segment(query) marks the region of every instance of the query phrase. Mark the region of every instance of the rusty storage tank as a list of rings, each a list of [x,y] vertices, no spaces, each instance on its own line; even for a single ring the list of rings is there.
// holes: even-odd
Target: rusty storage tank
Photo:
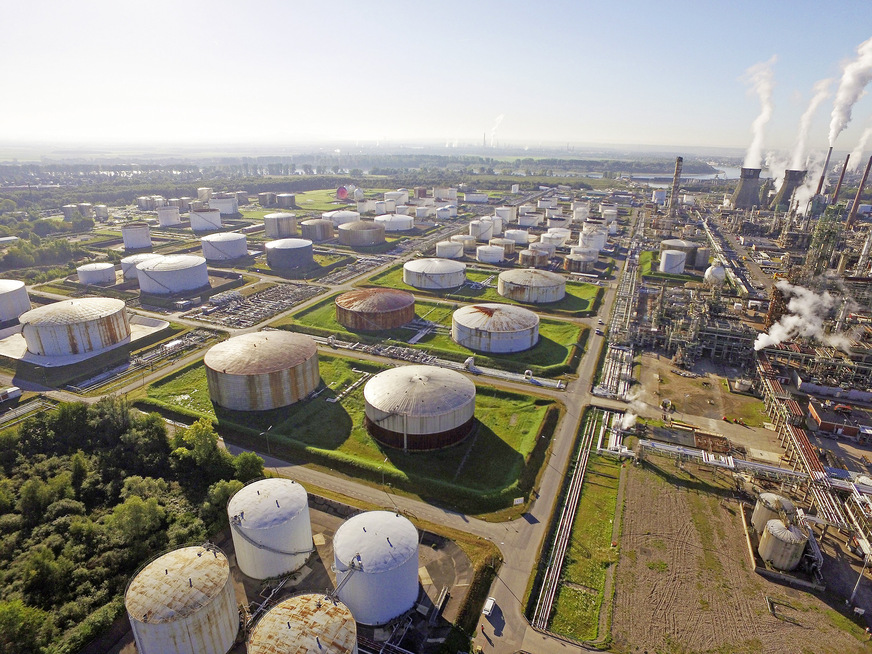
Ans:
[[[507,353],[524,351],[536,345],[539,339],[539,318],[537,314],[522,307],[493,303],[466,305],[453,312],[452,319],[452,339],[460,345],[472,350],[491,353]]]
[[[529,249],[541,251],[546,252],[549,258],[554,256],[556,252],[556,248],[555,244],[538,241],[529,244]]]
[[[463,243],[449,240],[447,241],[440,241],[436,243],[436,256],[440,258],[454,259],[461,258],[464,250]]]
[[[160,227],[173,227],[178,226],[181,224],[179,207],[181,202],[180,200],[176,200],[177,204],[164,206],[158,209],[158,221]]]
[[[14,280],[0,279],[0,322],[5,322],[18,319],[24,313],[31,310],[31,305],[25,284],[18,280]]]
[[[547,303],[559,301],[565,296],[565,279],[559,274],[533,269],[525,269],[521,270],[508,270],[501,273],[498,277],[498,293],[502,296],[517,301],[529,303]]]
[[[79,283],[86,285],[101,285],[114,284],[116,280],[115,268],[112,263],[105,262],[85,264],[76,268]]]
[[[304,398],[318,386],[320,379],[316,344],[312,338],[306,335],[278,330],[263,332],[254,332],[233,337],[210,348],[204,357],[210,398],[214,403],[231,410],[244,411],[262,411],[288,406]]]
[[[563,267],[567,272],[574,273],[582,273],[589,274],[595,269],[596,259],[582,254],[568,254],[564,259]]]
[[[129,341],[131,332],[125,304],[122,300],[105,298],[78,298],[58,302],[33,309],[22,314],[19,319],[28,351],[34,354],[46,356],[63,356],[102,351],[118,344]]]
[[[259,204],[263,207],[270,207],[275,206],[276,202],[276,193],[272,192],[261,192],[257,194]]]
[[[149,225],[143,222],[134,222],[124,225],[121,229],[122,238],[125,250],[133,250],[151,248],[152,244]]]
[[[385,242],[385,229],[382,224],[371,221],[358,221],[341,224],[338,228],[340,243],[351,247],[366,247],[379,245]]]
[[[415,318],[415,299],[413,295],[402,290],[373,288],[353,290],[339,295],[335,300],[337,322],[353,331],[376,331],[392,329],[410,323]]]
[[[239,616],[229,563],[225,554],[214,545],[180,548],[164,554],[141,569],[128,585],[125,594],[125,604],[138,654],[226,654],[232,647],[239,629]]]
[[[504,254],[506,257],[515,253],[516,245],[515,241],[507,238],[498,237],[490,239],[488,244],[492,246],[497,246],[503,248]]]
[[[762,534],[768,522],[781,517],[781,512],[783,512],[789,520],[794,520],[796,515],[796,507],[790,500],[779,494],[766,492],[760,494],[756,502],[751,518],[751,523],[758,535]]]
[[[409,365],[387,370],[372,377],[364,387],[366,427],[375,440],[385,445],[406,450],[432,450],[455,444],[465,439],[473,426],[476,390],[474,384],[462,374],[453,370],[427,365]]]
[[[787,571],[794,570],[800,563],[809,537],[796,526],[792,525],[788,526],[783,523],[781,519],[772,519],[767,522],[761,535],[757,551],[763,560],[769,562],[777,569]]]
[[[523,249],[518,252],[518,264],[524,267],[543,267],[548,265],[549,261],[548,252],[543,250]]]
[[[287,238],[268,242],[265,245],[266,258],[269,266],[276,269],[289,269],[310,266],[313,262],[313,243],[309,239]]]
[[[461,234],[459,235],[454,235],[450,237],[450,241],[461,244],[464,252],[474,252],[477,247],[477,242],[475,237],[467,234]]]
[[[269,478],[255,481],[243,487],[232,496],[227,505],[227,510],[238,568],[247,576],[261,580],[285,575],[300,569],[314,550],[307,492],[300,484],[292,480],[281,478]]]
[[[334,237],[334,226],[331,220],[324,219],[312,219],[301,222],[301,234],[304,239],[308,239],[314,242],[321,242],[329,240]]]
[[[448,289],[462,286],[466,281],[466,264],[454,260],[437,258],[423,258],[406,262],[403,267],[403,282],[412,287],[422,289]]]
[[[277,239],[294,237],[297,233],[296,218],[295,214],[278,212],[278,213],[265,214],[264,219],[265,237],[273,239]]]
[[[208,261],[227,261],[241,258],[248,255],[247,240],[245,234],[234,232],[225,232],[208,235],[201,238],[201,245],[204,258]]]
[[[137,279],[137,265],[142,262],[154,259],[159,259],[165,256],[155,253],[142,253],[138,254],[130,255],[121,259],[121,267],[124,279]]]
[[[150,259],[137,264],[137,276],[141,292],[156,295],[169,295],[203,289],[209,286],[208,270],[205,258],[195,255],[167,255],[159,259]]]
[[[306,654],[310,653],[329,654],[357,654],[357,626],[350,609],[338,600],[323,594],[302,593],[291,597],[275,605],[256,623],[248,639],[247,654]]]
[[[190,213],[190,226],[193,231],[216,231],[222,229],[222,221],[219,209],[201,208],[196,210],[192,209]]]

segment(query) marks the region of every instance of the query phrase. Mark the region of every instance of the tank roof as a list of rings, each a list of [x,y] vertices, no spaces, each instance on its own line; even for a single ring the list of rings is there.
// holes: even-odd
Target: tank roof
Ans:
[[[358,221],[346,223],[339,226],[339,230],[350,231],[363,231],[382,230],[385,228],[380,223],[376,223],[373,221],[366,221],[360,220]]]
[[[95,263],[84,264],[76,268],[77,271],[91,271],[106,270],[110,268],[114,268],[114,264],[107,262],[99,262]]]
[[[225,242],[246,240],[246,235],[236,232],[220,232],[201,237],[201,241],[216,242]]]
[[[476,393],[475,385],[461,373],[436,366],[422,365],[401,366],[378,373],[367,382],[364,388],[364,397],[369,404],[381,411],[393,414],[421,417],[442,415],[467,405],[474,400]]]
[[[240,516],[240,525],[246,530],[269,529],[286,522],[308,507],[308,496],[303,486],[289,479],[277,478],[270,478],[256,481],[245,486],[234,494],[228,502],[228,516]]]
[[[161,258],[165,255],[154,253],[139,253],[122,258],[121,261],[122,264],[131,264],[135,265],[142,262],[148,260]]]
[[[15,291],[25,287],[25,283],[19,280],[0,279],[0,293],[6,293]]]
[[[267,218],[271,219],[288,218],[292,218],[296,217],[296,214],[287,212],[277,212],[273,213],[269,213],[264,216],[265,221]]]
[[[354,651],[357,643],[356,634],[356,624],[349,608],[337,600],[329,598],[322,594],[300,594],[280,602],[266,613],[252,629],[248,642],[247,654],[305,654],[322,651],[332,654],[349,654]]]
[[[301,225],[309,226],[326,225],[333,225],[332,221],[322,218],[314,218],[312,219],[308,219],[301,222]]]
[[[241,334],[213,346],[208,350],[204,358],[204,364],[209,368],[221,373],[239,375],[252,375],[267,374],[296,366],[316,355],[317,349],[315,341],[309,336],[281,330]]]
[[[795,514],[796,510],[795,505],[788,499],[775,493],[770,493],[766,492],[759,495],[759,499],[766,507],[777,511],[779,508],[784,510],[787,514]]]
[[[353,563],[362,567],[363,572],[374,573],[385,572],[400,566],[417,552],[418,542],[418,532],[414,525],[406,518],[395,513],[387,511],[371,511],[354,516],[341,525],[334,535],[334,553],[338,561],[348,565]]]
[[[159,259],[150,259],[137,264],[138,269],[144,271],[170,271],[185,270],[203,265],[207,262],[204,257],[196,255],[190,255],[176,254],[163,256]]]
[[[527,330],[537,326],[539,322],[539,316],[532,311],[518,306],[495,303],[485,303],[461,307],[454,312],[453,319],[466,327],[491,332],[509,333]]]
[[[345,310],[369,313],[380,313],[402,309],[414,304],[416,298],[410,293],[395,289],[367,288],[369,289],[357,289],[342,294],[335,299],[335,304]]]
[[[65,300],[36,308],[26,312],[19,317],[19,322],[23,325],[66,325],[96,320],[112,315],[124,310],[125,304],[123,300],[108,298],[78,298]]]
[[[806,542],[809,539],[802,533],[800,529],[793,525],[787,526],[779,519],[772,519],[767,522],[766,529],[769,533],[780,541],[787,543],[801,544]]]
[[[499,279],[505,282],[521,285],[541,287],[547,287],[565,285],[565,279],[561,275],[547,271],[530,268],[531,269],[519,269],[507,270],[499,274]]]
[[[312,241],[307,239],[293,238],[287,238],[271,241],[266,243],[264,247],[268,250],[292,250],[310,247],[314,244]]]
[[[440,258],[423,258],[409,261],[404,264],[404,268],[414,272],[426,274],[441,274],[462,272],[466,270],[466,264],[455,260]]]
[[[687,248],[695,248],[703,247],[699,243],[687,240],[681,239],[666,239],[661,242],[661,247],[672,248],[684,247]]]

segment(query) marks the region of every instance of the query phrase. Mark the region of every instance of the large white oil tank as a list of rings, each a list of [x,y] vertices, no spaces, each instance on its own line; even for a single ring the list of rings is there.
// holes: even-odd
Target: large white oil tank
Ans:
[[[227,505],[227,511],[238,568],[246,575],[255,579],[264,579],[286,575],[301,568],[314,549],[308,503],[308,495],[303,486],[292,480],[281,478],[270,478],[255,481],[243,487],[232,496]]]
[[[551,234],[562,237],[563,241],[559,246],[565,245],[569,240],[571,236],[571,229],[564,227],[554,226],[548,228],[548,233]]]
[[[462,242],[448,241],[440,241],[436,243],[436,256],[440,258],[446,258],[451,259],[462,258],[464,249]]]
[[[5,322],[17,319],[24,313],[31,310],[31,305],[25,284],[18,280],[14,280],[0,279],[0,322]]]
[[[58,302],[36,308],[21,314],[19,320],[28,351],[40,356],[66,356],[101,351],[122,343],[129,342],[131,332],[124,301],[110,298],[78,298]]]
[[[278,207],[283,208],[294,208],[296,205],[295,194],[291,193],[278,193],[276,196],[276,202]]]
[[[494,215],[480,219],[484,222],[490,222],[492,225],[492,237],[494,237],[502,235],[505,222],[500,216]]]
[[[502,219],[503,224],[516,221],[517,213],[516,207],[510,206],[501,206],[495,208],[494,215]]]
[[[528,204],[523,204],[518,209],[518,216],[525,215],[532,213],[535,213],[536,208],[532,205]]]
[[[708,266],[711,255],[710,250],[704,247],[697,248],[697,251],[694,260],[694,267],[698,269],[702,269]]]
[[[195,255],[168,255],[158,259],[151,259],[137,264],[137,276],[141,292],[156,295],[169,295],[206,288],[209,286],[208,270],[205,258]]]
[[[383,225],[386,232],[408,231],[414,227],[414,219],[412,216],[397,214],[383,214],[375,217],[374,221]]]
[[[360,221],[360,213],[356,211],[346,210],[338,210],[322,213],[322,218],[330,220],[334,223],[334,227],[338,227],[343,224]]]
[[[466,281],[466,264],[448,259],[438,258],[415,259],[405,263],[403,267],[403,282],[410,286],[421,289],[448,289],[462,286]]]
[[[122,226],[121,231],[124,246],[125,250],[132,250],[150,248],[152,244],[149,225],[143,222],[133,222]]]
[[[532,303],[547,303],[559,301],[565,296],[565,278],[558,274],[535,269],[518,269],[501,272],[498,277],[498,292],[501,296],[521,302]]]
[[[222,227],[222,221],[220,212],[216,209],[202,209],[190,211],[190,223],[192,231],[209,231],[220,230]]]
[[[529,232],[525,230],[511,229],[505,231],[504,237],[513,240],[516,244],[522,248],[526,248],[529,242]]]
[[[556,250],[556,246],[552,243],[544,242],[540,241],[529,244],[529,249],[542,251],[547,253],[549,258],[554,257]]]
[[[179,207],[178,205],[174,206],[169,205],[158,208],[158,221],[160,227],[172,227],[181,225]]]
[[[233,232],[221,232],[201,237],[201,244],[203,255],[207,261],[225,261],[237,259],[247,256],[248,252],[247,245],[247,239],[245,234]]]
[[[540,235],[540,243],[553,246],[555,249],[562,246],[566,242],[567,237],[563,235],[548,232]]]
[[[233,645],[239,629],[239,616],[232,577],[227,557],[216,547],[211,545],[186,547],[171,551],[154,560],[137,573],[128,586],[125,595],[125,603],[138,654],[226,654]]]
[[[197,199],[203,202],[207,202],[211,199],[212,193],[212,188],[208,187],[202,187],[197,189]]]
[[[399,204],[407,204],[409,200],[409,195],[408,191],[389,191],[384,193],[384,197],[385,201],[391,200]]]
[[[121,267],[124,279],[136,279],[138,275],[136,267],[139,263],[154,259],[159,259],[165,256],[155,253],[140,253],[138,254],[130,255],[121,259]]]
[[[796,517],[796,507],[790,500],[778,494],[766,492],[759,495],[752,514],[751,522],[758,535],[762,533],[767,523],[771,520],[780,518],[782,510],[790,521]]]
[[[569,217],[565,217],[561,215],[562,216],[557,216],[549,217],[547,221],[547,225],[550,232],[552,228],[553,229],[568,229],[572,222]]]
[[[419,588],[418,575],[418,531],[407,518],[393,512],[383,511],[372,511],[359,514],[349,519],[338,528],[333,541],[335,573],[339,599],[349,607],[356,622],[367,625],[381,625],[411,609],[417,600]]]
[[[238,201],[235,195],[231,195],[228,197],[222,197],[218,198],[214,197],[209,201],[209,207],[212,209],[217,209],[222,216],[233,216],[239,213],[238,206]]]
[[[515,241],[507,238],[498,237],[490,239],[488,245],[502,247],[504,252],[504,256],[508,256],[514,254],[516,247]]]
[[[488,241],[493,235],[493,225],[492,223],[479,220],[474,220],[469,223],[469,235],[476,239],[478,241]]]
[[[316,388],[320,382],[317,348],[314,340],[306,335],[279,330],[248,333],[236,336],[211,347],[204,357],[210,400],[220,406],[237,411],[262,411],[289,406],[304,398]]]
[[[278,212],[264,215],[264,219],[265,237],[272,239],[290,238],[297,234],[296,218],[295,214],[291,213]]]
[[[527,309],[517,306],[494,303],[466,305],[454,311],[452,318],[452,339],[460,345],[472,350],[491,353],[507,353],[524,351],[536,345],[539,339],[539,318],[537,314]]]
[[[76,268],[79,283],[86,285],[101,285],[114,284],[116,280],[114,264],[107,262],[85,264]]]
[[[758,547],[758,553],[764,561],[770,562],[772,566],[779,570],[790,571],[795,569],[801,561],[808,538],[798,527],[793,525],[787,526],[779,519],[772,519],[767,522],[761,535]]]
[[[450,240],[453,242],[460,243],[464,251],[469,252],[475,251],[477,244],[476,237],[468,234],[451,235]]]
[[[684,272],[686,256],[684,252],[676,250],[665,250],[660,253],[659,273],[680,274]]]
[[[523,214],[519,214],[518,218],[518,222],[519,226],[524,227],[530,227],[537,226],[541,223],[542,219],[542,214],[536,213],[527,213]]]
[[[501,246],[485,245],[481,245],[476,248],[476,260],[480,262],[494,264],[501,263],[504,259],[504,250]]]
[[[247,643],[247,654],[279,654],[284,653],[305,654],[312,653],[335,654],[357,654],[357,628],[353,615],[346,605],[321,593],[311,594],[306,593],[293,596],[273,606],[253,627]]]

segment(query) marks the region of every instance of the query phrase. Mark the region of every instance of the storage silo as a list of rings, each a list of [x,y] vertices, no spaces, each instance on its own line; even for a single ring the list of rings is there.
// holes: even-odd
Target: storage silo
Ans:
[[[488,216],[481,219],[483,223],[491,223],[492,227],[492,237],[501,236],[503,231],[504,226],[504,222],[501,217],[495,216]]]
[[[493,235],[493,224],[489,222],[478,220],[474,220],[469,223],[469,235],[476,239],[476,241],[488,241]]]
[[[534,267],[534,268],[547,266],[549,262],[549,256],[547,251],[528,249],[523,249],[518,252],[518,262],[520,266],[525,267]]]
[[[414,219],[412,216],[396,214],[383,214],[375,217],[374,222],[382,225],[386,232],[408,231],[414,228]]]
[[[94,215],[92,203],[83,202],[76,205],[78,210],[80,214],[83,218],[93,218]]]
[[[356,622],[367,625],[381,625],[411,609],[417,600],[419,590],[418,573],[418,532],[414,525],[406,518],[396,513],[385,511],[372,511],[359,514],[344,522],[337,530],[333,539],[335,573],[339,599],[349,608]]]
[[[681,239],[667,239],[660,242],[659,250],[662,252],[666,250],[674,250],[684,252],[686,255],[686,261],[690,262],[694,262],[700,244],[695,242]]]
[[[685,266],[686,257],[685,253],[677,250],[665,250],[660,252],[660,262],[658,270],[662,273],[673,274],[683,274]]]
[[[0,279],[0,322],[5,322],[18,319],[22,314],[31,310],[31,305],[25,284],[18,280],[14,280]]]
[[[202,187],[197,189],[197,199],[203,202],[207,202],[211,199],[212,193],[212,188],[208,187]]]
[[[396,191],[389,191],[384,193],[384,200],[392,200],[399,204],[407,204],[409,200],[409,192],[406,190],[400,190]]]
[[[289,193],[278,193],[276,196],[276,203],[279,208],[296,208],[295,194]]]
[[[567,228],[561,227],[548,227],[548,233],[554,235],[558,236],[562,238],[562,242],[558,244],[558,247],[565,245],[569,240],[571,236],[571,230]]]
[[[498,277],[498,292],[501,296],[521,302],[534,303],[547,303],[559,301],[565,296],[565,279],[559,274],[533,269],[525,269],[521,270],[508,270],[501,273]]]
[[[142,253],[138,254],[130,255],[121,259],[121,267],[124,279],[137,279],[137,265],[145,261],[162,258],[164,256],[156,253]]]
[[[211,401],[225,408],[238,411],[261,411],[288,406],[304,398],[318,386],[320,379],[316,344],[311,337],[296,333],[277,330],[265,332],[254,332],[233,337],[210,348],[204,358]]]
[[[559,234],[549,233],[540,234],[540,243],[552,246],[556,249],[564,244],[566,240],[565,236]]]
[[[524,230],[511,229],[504,232],[504,238],[513,240],[516,244],[522,248],[526,248],[529,242],[529,235],[528,231]]]
[[[493,238],[489,240],[488,244],[492,246],[497,246],[503,248],[504,256],[508,256],[514,254],[516,247],[515,241],[511,239],[499,237],[500,238]]]
[[[234,232],[221,232],[201,237],[201,245],[204,258],[208,261],[225,261],[237,259],[248,255],[247,240],[245,234]]]
[[[265,237],[273,239],[289,238],[297,235],[296,216],[292,213],[279,213],[265,214],[264,219]]]
[[[115,269],[113,264],[108,262],[95,263],[85,264],[76,268],[79,283],[86,285],[109,285],[114,284],[116,280]]]
[[[699,269],[703,269],[707,268],[709,264],[709,260],[711,256],[709,248],[704,247],[699,247],[696,252],[695,256],[693,260],[693,267]]]
[[[339,226],[339,240],[341,244],[353,247],[366,247],[379,245],[385,242],[385,230],[384,226],[373,221],[357,221],[343,224]]]
[[[125,604],[138,654],[226,654],[232,647],[239,629],[239,616],[229,562],[223,552],[213,545],[180,548],[164,554],[141,569],[128,585],[125,594]]]
[[[510,206],[501,206],[494,209],[494,215],[502,219],[503,224],[515,222],[517,214],[517,210],[516,207]]]
[[[94,206],[94,215],[97,220],[107,220],[109,217],[109,213],[108,206],[104,204],[99,204]]]
[[[292,480],[281,478],[268,478],[249,483],[234,494],[226,505],[237,564],[245,575],[260,580],[287,575],[301,568],[314,550],[307,493],[303,486]]]
[[[547,226],[550,231],[554,229],[566,229],[567,231],[572,222],[570,218],[566,216],[553,216],[548,218],[547,222]]]
[[[151,248],[152,244],[149,225],[143,222],[132,222],[122,226],[121,231],[124,247],[125,250],[133,250]]]
[[[334,238],[334,226],[331,220],[324,219],[312,219],[301,222],[301,234],[304,239],[308,239],[314,242],[323,242]]]
[[[222,221],[220,212],[216,209],[204,208],[194,210],[193,208],[190,213],[190,226],[193,231],[213,231],[222,229]]]
[[[348,210],[337,210],[323,213],[321,218],[330,220],[336,228],[347,223],[357,222],[361,220],[359,212]]]
[[[452,339],[461,346],[477,351],[491,353],[507,353],[524,351],[536,345],[539,339],[539,316],[526,308],[495,303],[465,305],[453,312],[452,319]]]
[[[19,320],[28,351],[40,356],[66,356],[101,351],[116,345],[129,341],[131,332],[125,304],[122,300],[105,298],[78,298],[58,302],[33,309],[20,315]]]
[[[504,258],[504,251],[501,246],[483,245],[476,248],[476,260],[483,263],[497,264],[502,262]]]
[[[364,388],[366,427],[375,440],[390,447],[417,451],[438,449],[460,442],[469,434],[474,422],[476,388],[474,384],[462,374],[453,370],[427,365],[401,366],[378,373],[367,382]]]
[[[781,512],[784,512],[789,521],[795,519],[796,513],[796,507],[790,500],[780,495],[773,493],[761,493],[758,498],[751,518],[751,522],[758,535],[761,534],[770,520],[781,518]]]
[[[542,215],[538,213],[528,213],[519,215],[518,220],[518,224],[522,227],[532,227],[537,226],[541,223],[542,219]]]
[[[434,258],[423,258],[406,262],[403,267],[403,282],[410,286],[421,289],[448,289],[462,286],[466,281],[466,264],[448,259]]]
[[[169,295],[203,289],[209,287],[209,282],[207,266],[205,258],[195,255],[168,255],[158,259],[151,259],[137,264],[137,276],[141,292],[154,295]]]
[[[447,241],[440,241],[436,243],[436,256],[442,258],[454,259],[463,257],[463,243],[449,240]]]
[[[768,562],[777,569],[785,571],[795,570],[801,560],[809,537],[801,531],[798,527],[793,525],[787,526],[779,519],[772,519],[767,522],[761,535],[758,547],[758,552],[762,559]]]
[[[450,237],[451,241],[461,244],[464,252],[474,252],[477,246],[477,242],[476,237],[466,234],[461,234],[459,235],[454,235]]]
[[[413,295],[402,290],[374,288],[370,289],[357,289],[339,295],[335,300],[336,321],[352,331],[378,331],[396,328],[411,322],[415,316],[415,299]]]
[[[341,602],[323,594],[298,594],[275,605],[256,623],[249,636],[247,646],[247,654],[305,654],[317,652],[325,654],[357,654],[357,625],[349,608]]]
[[[179,210],[179,206],[167,205],[169,206],[162,207],[158,209],[158,221],[160,227],[170,227],[179,226],[181,223]]]
[[[268,242],[264,245],[268,265],[272,268],[279,269],[289,269],[309,266],[313,264],[313,244],[311,240],[295,238],[287,238]]]

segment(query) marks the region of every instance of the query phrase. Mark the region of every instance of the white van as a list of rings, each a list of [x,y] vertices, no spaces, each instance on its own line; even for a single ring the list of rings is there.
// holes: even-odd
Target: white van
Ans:
[[[487,597],[486,601],[483,608],[482,613],[486,617],[490,616],[495,606],[495,598],[491,597]]]

